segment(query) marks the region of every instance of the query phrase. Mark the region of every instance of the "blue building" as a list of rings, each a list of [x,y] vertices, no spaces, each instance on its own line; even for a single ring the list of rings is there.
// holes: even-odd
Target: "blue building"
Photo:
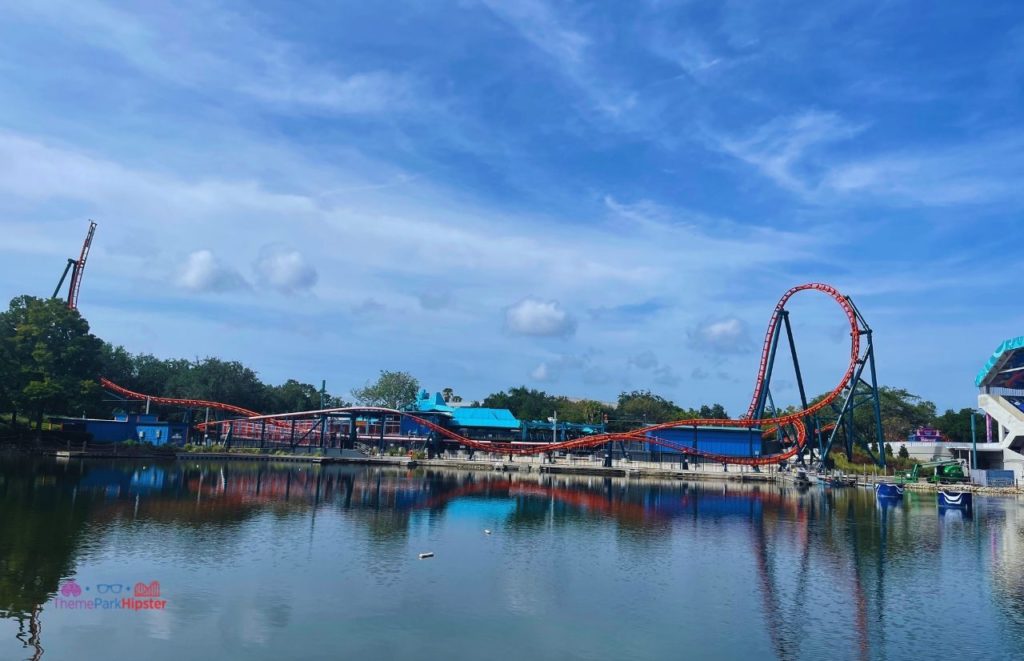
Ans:
[[[676,445],[690,447],[703,452],[734,457],[759,457],[778,452],[778,443],[774,439],[766,440],[762,437],[762,431],[758,428],[749,428],[692,426],[671,428],[646,433],[647,438],[658,438]],[[647,452],[673,454],[674,450],[649,441],[646,448]]]
[[[500,409],[481,407],[453,407],[447,404],[440,393],[430,394],[424,389],[419,395],[416,402],[410,409],[410,413],[462,435],[479,440],[495,440],[510,441],[520,439],[521,422],[507,409]],[[400,434],[404,436],[425,437],[431,433],[430,429],[414,420],[404,417],[400,420]]]
[[[69,418],[63,417],[52,418],[51,421],[61,425],[62,430],[88,433],[94,442],[108,443],[129,441],[146,442],[156,445],[172,444],[183,445],[187,440],[188,428],[186,424],[158,420],[157,416],[142,414],[121,414],[112,419]]]

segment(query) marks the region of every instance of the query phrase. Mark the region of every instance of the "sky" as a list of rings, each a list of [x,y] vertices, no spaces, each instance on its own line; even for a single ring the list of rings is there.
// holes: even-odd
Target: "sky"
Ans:
[[[879,381],[930,398],[942,409],[974,405],[974,375],[1002,340],[1024,333],[1020,288],[1024,194],[1024,4],[1017,2],[666,2],[579,3],[526,0],[368,2],[0,2],[0,297],[51,294],[68,257],[76,257],[90,218],[99,222],[78,305],[96,334],[135,353],[242,361],[272,384],[294,377],[345,394],[386,370],[408,370],[432,391],[450,387],[469,401],[515,385],[613,402],[623,390],[650,389],[687,407],[719,401],[734,415],[746,411],[768,318],[779,296],[796,283],[829,282],[853,298],[874,331]],[[842,311],[820,295],[806,294],[789,305],[805,380],[812,394],[833,388],[850,352]],[[779,404],[797,400],[792,369],[783,365],[772,386]]]

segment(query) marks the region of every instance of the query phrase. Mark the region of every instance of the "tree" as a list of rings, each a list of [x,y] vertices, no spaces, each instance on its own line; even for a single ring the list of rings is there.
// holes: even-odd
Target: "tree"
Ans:
[[[265,399],[266,404],[263,410],[270,412],[287,412],[313,410],[319,408],[321,399],[319,390],[315,386],[290,379],[280,386],[267,386]]]
[[[31,413],[39,429],[45,412],[80,412],[95,405],[100,392],[96,380],[99,370],[103,342],[90,333],[88,324],[77,310],[68,309],[63,301],[22,296],[14,299],[0,321],[0,341],[5,345],[4,354],[10,368],[4,370],[6,387],[13,409]]]
[[[716,403],[710,406],[702,405],[699,410],[697,417],[704,419],[729,419],[728,413],[721,404]]]
[[[634,428],[643,423],[659,423],[685,419],[693,419],[697,417],[697,413],[691,409],[683,409],[671,401],[647,391],[633,391],[628,393],[623,391],[619,397],[615,415],[618,420],[610,426],[617,432]]]
[[[972,438],[971,431],[971,418],[973,414],[973,409],[969,408],[963,408],[958,411],[948,410],[941,416],[936,419],[935,426],[949,440],[959,442],[971,442]]]
[[[605,415],[609,415],[614,412],[614,408],[595,400],[572,400],[563,397],[555,399],[559,421],[583,424],[602,424]]]
[[[400,409],[412,405],[416,400],[419,389],[419,381],[407,372],[382,370],[377,381],[362,388],[353,389],[352,395],[361,405]]]
[[[442,390],[442,394],[443,398],[446,403],[459,403],[463,401],[462,397],[454,393],[454,391],[451,387],[447,387]]]
[[[900,449],[898,452],[898,457],[901,459],[909,459],[909,452],[905,444],[901,444]]]
[[[546,420],[558,407],[560,398],[553,397],[542,391],[521,386],[509,389],[505,392],[491,394],[483,400],[482,406],[492,408],[505,408],[510,410],[518,420]]]
[[[905,442],[911,431],[917,427],[934,424],[936,410],[934,404],[904,389],[881,386],[879,390],[879,406],[881,415],[883,439],[888,442]],[[853,415],[854,434],[857,439],[868,441],[876,438],[873,408],[866,399],[864,404],[856,408]],[[822,424],[834,422],[836,418],[835,410],[829,407],[819,413],[819,419]],[[840,428],[839,436],[845,438],[846,428]],[[813,399],[815,403],[823,399],[823,395]]]

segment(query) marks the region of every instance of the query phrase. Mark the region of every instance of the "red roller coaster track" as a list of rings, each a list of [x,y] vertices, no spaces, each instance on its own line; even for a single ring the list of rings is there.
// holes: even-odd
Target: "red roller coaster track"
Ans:
[[[406,417],[450,440],[472,449],[510,455],[527,455],[595,448],[610,442],[641,440],[685,454],[723,463],[755,466],[772,464],[795,456],[804,446],[807,436],[804,419],[828,406],[839,397],[850,382],[860,360],[862,330],[857,312],[847,297],[829,284],[810,283],[794,287],[785,293],[775,307],[765,337],[752,400],[745,416],[735,420],[709,419],[689,419],[656,424],[621,433],[605,433],[566,441],[526,446],[504,442],[481,441],[465,437],[410,412],[374,407],[349,407],[271,415],[260,415],[253,411],[223,403],[201,400],[152,396],[130,391],[104,378],[100,380],[104,388],[128,398],[186,407],[216,409],[244,416],[243,422],[265,422],[276,425],[288,419],[309,418],[330,414],[378,413]],[[796,294],[805,291],[815,291],[830,297],[844,311],[850,326],[850,361],[839,383],[826,396],[805,409],[779,416],[754,418],[765,387],[775,334],[780,332],[779,318],[789,300]],[[781,453],[757,457],[739,457],[709,453],[655,436],[659,430],[695,426],[709,426],[742,428],[791,426],[796,432],[796,442]],[[211,424],[222,425],[233,421],[219,421]]]
[[[229,404],[205,400],[184,398],[173,398],[148,395],[132,391],[117,384],[105,378],[100,378],[100,385],[109,391],[128,399],[141,400],[149,400],[153,403],[190,408],[208,408],[225,411],[247,417],[255,417],[261,415],[257,412]]]

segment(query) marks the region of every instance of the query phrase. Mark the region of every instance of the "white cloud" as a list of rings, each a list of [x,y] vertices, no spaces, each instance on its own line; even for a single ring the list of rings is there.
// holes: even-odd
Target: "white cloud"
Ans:
[[[342,77],[323,71],[303,71],[296,64],[279,64],[269,75],[244,83],[239,90],[282,109],[292,108],[343,114],[364,114],[390,112],[410,107],[413,100],[412,84],[407,78],[382,71],[356,73]]]
[[[121,10],[93,0],[78,0],[72,3],[29,3],[11,10],[64,32],[64,38],[113,54],[129,66],[153,78],[204,91],[231,92],[280,110],[348,115],[380,114],[410,108],[422,109],[426,101],[414,99],[415,88],[409,76],[378,70],[338,72],[336,62],[328,66],[310,61],[299,54],[300,46],[271,34],[237,12],[226,10],[215,4],[182,2],[153,13]]]
[[[1019,173],[1024,169],[1024,135],[1011,134],[960,145],[931,148],[926,151],[906,151],[882,154],[874,157],[834,165],[823,179],[822,188],[831,192],[848,195],[869,195],[890,200],[898,204],[939,206],[993,202],[1022,196]]]
[[[553,371],[546,362],[542,362],[535,367],[530,373],[530,378],[536,381],[545,382],[550,382],[556,380]]]
[[[576,320],[556,301],[543,301],[531,298],[527,298],[507,308],[505,314],[505,328],[514,334],[536,336],[570,336],[576,331]]]
[[[300,252],[280,245],[269,245],[262,248],[255,264],[255,269],[258,278],[261,283],[283,293],[301,292],[310,290],[316,283],[318,279],[317,271],[304,257]]]
[[[740,353],[747,351],[751,346],[751,340],[745,323],[736,317],[722,319],[703,322],[690,330],[688,334],[691,343],[695,348],[717,354]]]
[[[209,250],[198,250],[189,255],[179,274],[177,282],[184,289],[195,292],[223,292],[247,288],[247,284],[240,274],[234,269],[224,264]]]
[[[483,4],[498,16],[511,25],[527,40],[540,50],[548,54],[565,67],[572,67],[580,63],[589,40],[584,34],[565,26],[549,5],[540,0],[483,0]]]
[[[750,136],[745,138],[718,137],[718,145],[722,150],[759,169],[763,174],[784,188],[803,194],[810,194],[816,186],[813,181],[820,170],[813,159],[825,145],[851,138],[861,132],[865,127],[850,122],[835,113],[812,110],[795,115],[778,117],[762,125]]]

